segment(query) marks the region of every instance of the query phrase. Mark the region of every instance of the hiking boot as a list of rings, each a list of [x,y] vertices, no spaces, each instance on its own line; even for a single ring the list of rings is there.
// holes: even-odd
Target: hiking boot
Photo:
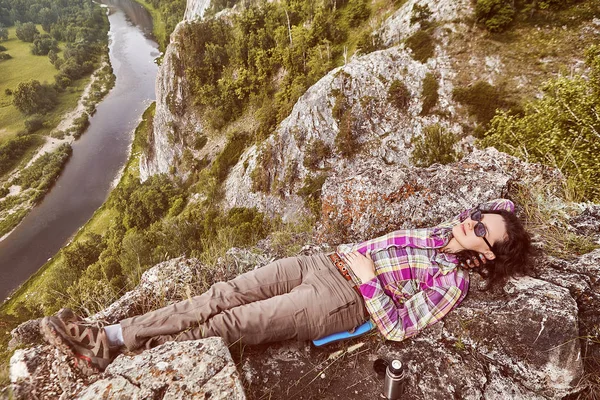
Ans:
[[[40,329],[46,341],[55,346],[62,352],[67,355],[73,357],[76,366],[86,375],[90,375],[102,372],[114,359],[119,353],[119,348],[111,346],[109,344],[107,336],[101,323],[92,323],[86,322],[75,316],[73,312],[68,309],[60,311],[58,315],[43,318],[40,323]]]

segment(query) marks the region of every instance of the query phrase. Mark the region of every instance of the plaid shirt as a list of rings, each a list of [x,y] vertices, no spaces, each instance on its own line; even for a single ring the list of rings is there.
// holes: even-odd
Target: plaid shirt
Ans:
[[[452,239],[452,227],[466,219],[473,210],[465,210],[456,217],[433,228],[398,230],[377,238],[357,244],[343,244],[337,247],[337,252],[343,259],[343,254],[358,250],[362,255],[369,251],[374,262],[376,278],[363,283],[351,272],[352,278],[359,287],[372,320],[387,340],[400,341],[412,336],[441,319],[465,298],[469,285],[469,276],[467,271],[457,267],[459,262],[454,255],[438,252]],[[514,213],[514,204],[509,200],[499,199],[481,205],[481,210],[494,210],[503,209]]]

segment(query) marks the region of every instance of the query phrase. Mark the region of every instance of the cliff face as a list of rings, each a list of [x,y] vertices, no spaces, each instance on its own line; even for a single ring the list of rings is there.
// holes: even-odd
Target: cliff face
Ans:
[[[447,11],[458,7],[452,2],[439,2],[432,6],[433,18],[442,25],[438,28],[440,44],[436,49],[436,56],[424,63],[414,60],[409,49],[402,45],[352,58],[345,66],[334,69],[314,85],[298,100],[289,116],[280,124],[276,132],[263,145],[250,147],[231,172],[225,186],[225,207],[254,206],[270,214],[280,214],[289,220],[301,216],[302,202],[298,193],[307,177],[315,178],[325,171],[334,175],[342,169],[353,172],[372,167],[384,168],[391,165],[408,165],[412,150],[411,139],[422,134],[423,127],[436,124],[450,132],[460,133],[463,129],[452,96],[454,69],[444,46],[448,39],[443,27],[455,25],[452,21],[458,15]],[[347,101],[347,110],[352,116],[351,128],[356,141],[357,153],[350,158],[343,157],[336,148],[336,138],[340,132],[340,120],[333,114],[341,101]],[[409,22],[413,1],[402,6],[384,25],[383,34],[398,39],[389,32],[411,32],[419,27]],[[423,114],[423,80],[428,73],[434,74],[439,85],[436,113]],[[402,82],[411,94],[407,109],[398,110],[389,100],[388,93],[394,81]],[[305,160],[315,142],[321,142],[332,150],[329,157],[323,159],[317,167],[307,167]],[[255,168],[268,168],[270,193],[252,191],[252,175]],[[459,10],[464,16],[472,11],[466,5]],[[265,158],[270,159],[268,165],[260,161]]]
[[[202,18],[205,11],[210,5],[210,0],[188,0],[187,2],[186,9],[184,15],[184,21],[191,21],[195,19]]]
[[[176,161],[181,158],[185,147],[182,137],[187,136],[201,135],[202,131],[201,119],[197,109],[189,102],[190,96],[189,87],[186,81],[179,50],[182,28],[191,20],[201,18],[210,1],[206,0],[190,0],[187,4],[184,20],[178,24],[172,34],[157,75],[155,88],[156,98],[156,108],[153,123],[153,131],[149,141],[148,151],[140,157],[140,177],[142,182],[152,175],[172,172]]]

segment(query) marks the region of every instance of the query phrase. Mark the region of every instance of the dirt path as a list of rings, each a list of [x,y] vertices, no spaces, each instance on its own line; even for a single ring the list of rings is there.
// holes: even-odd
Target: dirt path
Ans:
[[[75,108],[71,111],[64,114],[60,123],[52,132],[53,133],[60,131],[66,132],[73,126],[74,120],[84,113],[86,109],[84,102],[88,95],[94,82],[97,80],[97,73],[105,66],[109,64],[104,60],[97,70],[92,74],[91,79],[87,86],[85,88]],[[30,160],[25,167],[26,168],[33,164],[34,161],[47,152],[51,153],[56,150],[59,146],[65,143],[71,144],[76,139],[71,135],[65,135],[65,137],[61,139],[50,137],[45,137],[46,140],[44,144]],[[17,173],[21,171],[14,171]]]

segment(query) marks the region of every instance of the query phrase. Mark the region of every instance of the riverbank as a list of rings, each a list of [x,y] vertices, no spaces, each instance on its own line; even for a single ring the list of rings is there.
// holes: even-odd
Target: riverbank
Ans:
[[[166,31],[166,26],[162,18],[160,11],[152,6],[151,4],[146,1],[142,0],[133,0],[138,4],[142,5],[151,16],[153,25],[152,34],[159,45],[159,49],[163,54],[169,41],[169,36]]]
[[[56,128],[51,131],[50,136],[37,135],[45,141],[30,157],[26,163],[22,162],[19,166],[0,182],[4,182],[4,194],[0,199],[0,242],[9,236],[28,213],[32,209],[42,200],[60,174],[68,158],[62,155],[87,128],[89,119],[94,113],[97,105],[109,92],[115,81],[109,61],[108,53],[102,59],[100,65],[92,74],[79,99],[75,108],[64,114]],[[49,170],[42,157],[60,159],[58,164]],[[25,186],[22,178],[25,174],[36,175],[33,183],[30,178]],[[43,169],[44,173],[36,173],[39,169]]]

